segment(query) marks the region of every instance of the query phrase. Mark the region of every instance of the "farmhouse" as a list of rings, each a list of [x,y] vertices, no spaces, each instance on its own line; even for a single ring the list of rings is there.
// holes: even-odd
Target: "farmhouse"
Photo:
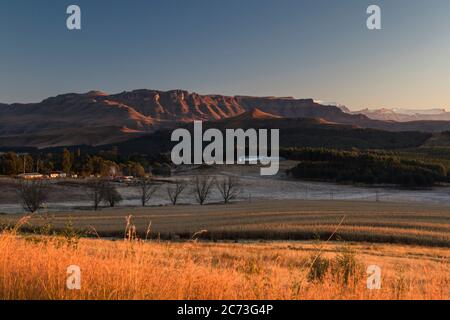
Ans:
[[[49,176],[51,179],[66,178],[67,176],[67,174],[63,172],[57,171],[53,171],[55,172],[51,172]]]
[[[38,173],[25,173],[17,176],[20,179],[29,180],[42,179],[45,177],[42,174]]]

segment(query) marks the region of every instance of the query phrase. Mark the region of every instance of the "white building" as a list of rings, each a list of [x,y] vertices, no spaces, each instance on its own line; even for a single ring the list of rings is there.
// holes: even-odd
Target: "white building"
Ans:
[[[65,178],[67,177],[67,174],[63,172],[51,172],[50,174],[50,178],[52,179]]]
[[[26,173],[18,175],[18,178],[26,180],[28,180],[42,179],[45,177],[42,174],[38,173]]]

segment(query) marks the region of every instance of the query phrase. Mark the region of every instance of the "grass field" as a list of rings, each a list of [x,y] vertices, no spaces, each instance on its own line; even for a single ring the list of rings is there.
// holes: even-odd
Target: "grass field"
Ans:
[[[310,201],[292,200],[233,204],[229,205],[188,206],[115,209],[108,209],[96,212],[86,211],[64,212],[34,217],[26,227],[30,230],[38,227],[63,231],[70,223],[76,229],[85,234],[122,238],[127,216],[132,215],[132,222],[141,238],[145,237],[165,239],[190,239],[194,233],[204,230],[201,239],[216,240],[294,240],[328,239],[344,217],[344,221],[332,240],[359,241],[378,243],[394,243],[450,247],[450,208],[445,206],[395,203],[341,201]],[[0,221],[12,224],[21,216],[4,216]],[[150,222],[152,227],[148,231]]]
[[[394,245],[323,243],[319,250],[318,243],[292,243],[288,242],[235,244],[225,243],[171,242],[111,241],[81,239],[75,242],[66,238],[29,236],[23,237],[4,232],[0,237],[0,299],[240,299],[448,299],[450,286],[449,251],[445,249]],[[81,290],[70,291],[66,287],[67,269],[71,264],[81,267]],[[367,279],[366,268],[374,263],[381,268],[381,290],[369,290],[366,285]],[[321,279],[310,278],[312,261],[321,252],[321,258],[330,262],[330,267]],[[348,274],[346,280],[342,275]]]
[[[281,299],[449,299],[450,283],[450,211],[446,206],[342,201],[298,201],[245,202],[229,205],[189,206],[113,209],[45,214],[23,219],[19,232],[11,228],[23,216],[17,215],[0,217],[5,228],[0,237],[0,299]],[[67,268],[71,265],[80,266],[82,274],[82,289],[71,291],[66,288]],[[382,286],[380,290],[368,290],[366,268],[371,265],[380,266],[382,274]],[[85,234],[99,239],[83,238]]]

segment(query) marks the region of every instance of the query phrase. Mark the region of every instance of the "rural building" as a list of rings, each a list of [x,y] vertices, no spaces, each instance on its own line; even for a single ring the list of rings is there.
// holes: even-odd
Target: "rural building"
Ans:
[[[18,178],[26,180],[42,179],[45,177],[42,174],[38,173],[26,173],[18,175]]]
[[[49,176],[51,179],[66,178],[67,176],[67,174],[63,172],[55,171],[56,172],[51,172]]]

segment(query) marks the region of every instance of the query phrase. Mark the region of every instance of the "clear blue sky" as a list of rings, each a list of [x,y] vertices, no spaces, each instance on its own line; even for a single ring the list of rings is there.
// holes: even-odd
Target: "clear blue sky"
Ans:
[[[125,1],[89,0],[1,0],[0,8],[0,102],[36,102],[46,97],[68,92],[83,92],[95,89],[113,93],[134,89],[145,88],[166,90],[179,88],[202,93],[292,96],[342,103],[354,109],[366,107],[404,107],[413,108],[450,107],[450,0],[391,0],[387,1],[345,0],[132,0]],[[366,29],[366,9],[369,4],[381,5],[383,30],[374,32]],[[82,31],[66,30],[66,7],[71,4],[78,4],[82,10]]]

